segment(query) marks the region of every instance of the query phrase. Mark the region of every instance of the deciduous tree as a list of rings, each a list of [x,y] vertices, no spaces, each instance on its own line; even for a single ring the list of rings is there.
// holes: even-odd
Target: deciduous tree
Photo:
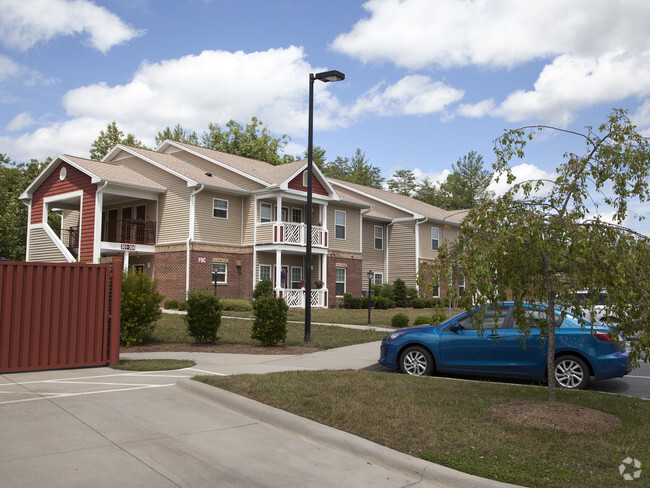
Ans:
[[[122,144],[135,147],[146,148],[141,141],[137,140],[133,134],[129,133],[125,136],[123,131],[119,129],[115,121],[113,121],[107,125],[106,131],[101,130],[99,135],[92,143],[90,151],[90,159],[101,160],[116,144]]]
[[[629,204],[649,200],[650,150],[648,140],[640,135],[623,110],[615,110],[597,130],[588,127],[583,134],[549,126],[531,126],[508,131],[495,141],[496,162],[494,166],[498,178],[505,178],[512,185],[506,193],[492,202],[474,207],[463,221],[461,234],[455,244],[443,247],[435,267],[434,284],[446,279],[451,269],[466,277],[466,294],[483,306],[493,305],[510,295],[515,303],[515,314],[518,326],[525,334],[533,324],[524,316],[523,301],[536,303],[545,311],[546,319],[536,324],[548,342],[548,400],[555,400],[554,361],[555,339],[554,310],[559,301],[571,306],[577,316],[590,320],[589,304],[585,305],[576,292],[582,290],[607,290],[606,314],[615,318],[618,333],[636,336],[630,356],[632,364],[650,357],[650,244],[648,237],[639,234],[624,225],[630,215]],[[581,138],[585,145],[583,154],[567,153],[556,171],[555,180],[533,180],[516,182],[510,166],[511,159],[525,157],[524,149],[539,133],[547,131],[561,132]],[[611,220],[602,216],[602,211],[611,212]]]
[[[409,197],[413,195],[416,185],[416,178],[412,170],[409,169],[405,170],[397,170],[387,182],[388,189],[393,192]]]

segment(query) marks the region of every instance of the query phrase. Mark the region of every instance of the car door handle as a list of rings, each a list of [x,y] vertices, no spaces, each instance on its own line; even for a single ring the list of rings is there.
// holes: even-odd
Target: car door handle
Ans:
[[[491,334],[487,337],[491,340],[496,340],[500,339],[500,336],[497,334]]]

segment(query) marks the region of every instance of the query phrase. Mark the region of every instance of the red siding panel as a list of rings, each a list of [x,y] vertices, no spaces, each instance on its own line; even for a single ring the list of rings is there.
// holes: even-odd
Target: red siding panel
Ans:
[[[307,192],[307,187],[303,185],[303,177],[301,173],[288,183],[288,188],[295,190]],[[314,174],[312,177],[312,193],[321,195],[328,196],[328,193],[324,187]]]

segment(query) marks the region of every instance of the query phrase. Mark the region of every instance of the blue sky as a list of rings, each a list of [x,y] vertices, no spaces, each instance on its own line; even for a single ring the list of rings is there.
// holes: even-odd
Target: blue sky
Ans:
[[[344,82],[315,85],[315,144],[325,148],[327,159],[352,155],[359,147],[387,179],[398,169],[413,169],[417,175],[443,179],[459,157],[476,149],[488,165],[493,162],[493,141],[507,129],[540,122],[581,132],[587,125],[598,126],[614,107],[626,108],[643,134],[650,135],[650,3],[646,0],[473,0],[335,0],[325,1],[299,0],[1,0],[0,5],[0,152],[19,162],[64,153],[85,157],[100,130],[113,121],[151,147],[158,131],[178,123],[201,135],[210,122],[225,124],[230,118],[246,124],[255,115],[276,135],[290,135],[289,154],[302,154],[307,142],[308,73],[338,68],[347,75]],[[550,176],[566,150],[581,152],[580,140],[551,135],[528,147],[528,156],[516,170],[522,176]],[[649,225],[628,223],[650,235]],[[632,209],[641,215],[649,212],[638,205]]]

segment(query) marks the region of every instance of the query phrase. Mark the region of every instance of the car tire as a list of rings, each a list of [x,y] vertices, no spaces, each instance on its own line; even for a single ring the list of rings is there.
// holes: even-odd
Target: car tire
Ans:
[[[410,346],[403,351],[400,357],[400,363],[399,363],[401,372],[414,376],[432,375],[434,368],[434,363],[433,358],[429,350],[421,346]]]
[[[566,355],[555,358],[554,376],[557,387],[568,389],[584,389],[588,385],[590,377],[590,372],[588,367],[583,360],[575,356],[570,355]]]

